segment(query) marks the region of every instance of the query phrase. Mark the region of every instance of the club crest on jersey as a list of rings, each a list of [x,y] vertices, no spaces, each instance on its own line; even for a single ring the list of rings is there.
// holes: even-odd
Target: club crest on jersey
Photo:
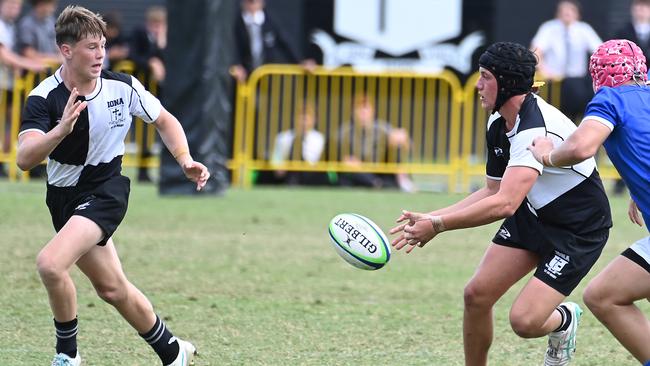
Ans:
[[[113,100],[107,102],[107,106],[109,111],[110,116],[110,120],[109,125],[111,129],[118,127],[123,127],[125,123],[124,105],[125,105],[124,101],[121,97],[117,99]]]

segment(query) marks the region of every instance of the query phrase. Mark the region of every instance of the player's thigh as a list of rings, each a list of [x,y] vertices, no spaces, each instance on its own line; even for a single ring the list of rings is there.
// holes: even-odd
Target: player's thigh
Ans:
[[[478,293],[484,296],[489,296],[499,298],[513,285],[529,273],[536,267],[539,260],[539,256],[533,252],[523,249],[506,246],[492,243],[487,249],[476,271],[466,287],[467,295],[472,296],[472,293]]]
[[[95,245],[91,250],[86,253],[77,261],[77,265],[82,272],[87,276],[93,285],[99,291],[103,291],[118,290],[127,284],[127,280],[122,268],[121,262],[117,254],[112,238],[109,238],[104,246]]]
[[[620,255],[608,264],[604,270],[591,280],[585,291],[585,297],[592,301],[598,301],[598,299],[607,299],[615,303],[624,304],[650,297],[650,272],[632,260],[622,255]]]
[[[92,250],[101,239],[103,235],[101,228],[94,222],[85,217],[73,215],[59,231],[41,251],[38,258],[39,267],[43,266],[60,268],[68,268],[76,262],[87,253]]]

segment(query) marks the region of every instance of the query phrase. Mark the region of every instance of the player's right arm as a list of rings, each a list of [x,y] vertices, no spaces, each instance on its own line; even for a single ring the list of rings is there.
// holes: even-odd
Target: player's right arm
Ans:
[[[48,132],[44,133],[34,130],[29,130],[19,135],[17,150],[17,164],[20,169],[24,171],[31,169],[42,162],[59,144],[63,139],[71,133],[80,114],[87,105],[86,101],[76,100],[79,94],[77,89],[73,88],[65,107],[60,122]]]
[[[577,130],[556,148],[554,148],[552,140],[546,137],[537,137],[529,148],[537,160],[547,166],[559,166],[561,167],[574,165],[594,156],[612,131],[609,126],[598,120],[587,117],[580,124]]]

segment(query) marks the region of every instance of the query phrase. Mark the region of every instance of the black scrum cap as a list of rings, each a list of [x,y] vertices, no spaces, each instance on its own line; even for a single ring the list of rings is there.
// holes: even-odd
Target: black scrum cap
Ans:
[[[498,91],[493,113],[499,110],[507,100],[516,95],[525,94],[529,92],[533,84],[537,59],[534,53],[524,46],[517,43],[509,42],[497,42],[488,47],[486,51],[479,57],[479,66],[489,70],[495,77],[497,81]]]

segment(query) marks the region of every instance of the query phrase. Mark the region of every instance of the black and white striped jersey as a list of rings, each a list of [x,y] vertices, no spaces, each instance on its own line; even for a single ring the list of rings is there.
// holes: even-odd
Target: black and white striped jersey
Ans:
[[[488,178],[500,180],[508,166],[525,166],[537,170],[540,175],[527,195],[527,200],[531,209],[543,222],[570,228],[579,232],[589,232],[611,226],[611,215],[608,201],[593,158],[588,159],[578,164],[568,167],[545,167],[535,159],[528,148],[537,136],[549,136],[557,146],[576,130],[575,124],[558,110],[534,94],[528,94],[520,109],[514,128],[506,132],[505,119],[496,113],[489,118],[487,130],[487,155],[486,173]]]
[[[98,183],[120,173],[122,156],[125,150],[124,141],[134,116],[141,118],[149,124],[157,119],[162,109],[159,100],[145,89],[139,81],[130,75],[112,72],[103,70],[92,93],[78,98],[87,101],[87,107],[81,113],[71,134],[64,138],[49,156],[47,166],[48,183],[54,186],[65,187]],[[25,105],[21,127],[21,134],[31,130],[46,133],[56,126],[61,118],[70,93],[63,82],[60,68],[54,74],[43,81],[29,94]]]

